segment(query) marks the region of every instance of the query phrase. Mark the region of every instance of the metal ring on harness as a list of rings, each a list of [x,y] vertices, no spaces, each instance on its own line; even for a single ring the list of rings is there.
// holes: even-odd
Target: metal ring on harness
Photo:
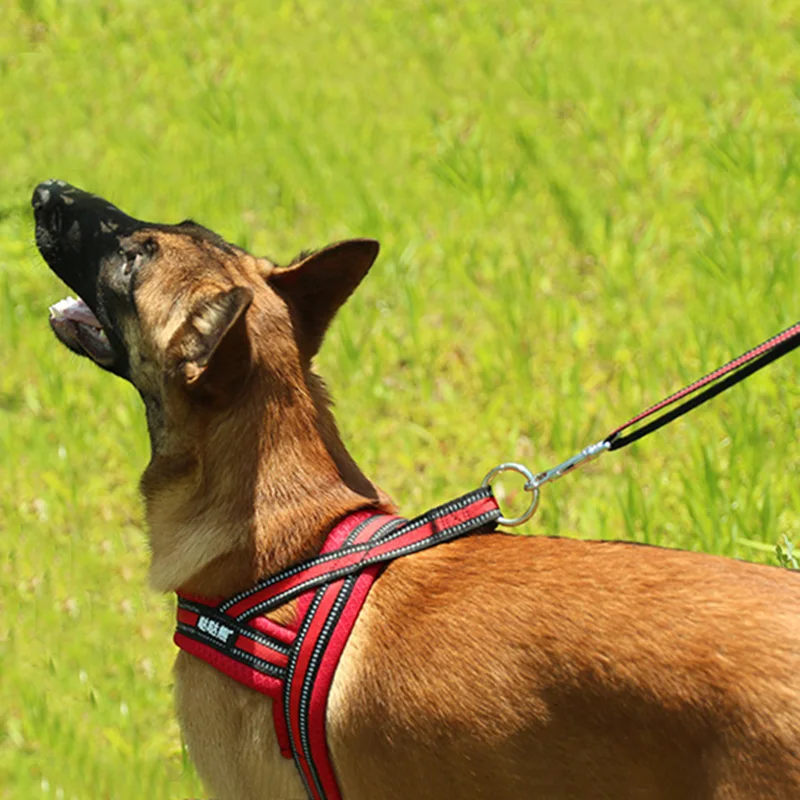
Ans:
[[[500,517],[496,520],[498,524],[510,527],[517,526],[524,523],[532,517],[538,507],[540,492],[535,476],[528,468],[521,464],[513,462],[505,462],[493,468],[484,478],[481,485],[489,488],[491,481],[502,471],[514,471],[520,473],[527,479],[523,488],[533,493],[530,505],[523,514],[515,518]]]

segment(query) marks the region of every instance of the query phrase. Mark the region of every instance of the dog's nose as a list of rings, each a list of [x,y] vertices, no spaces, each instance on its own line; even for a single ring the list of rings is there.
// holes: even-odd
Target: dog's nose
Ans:
[[[74,188],[64,181],[51,179],[43,182],[36,186],[34,190],[31,203],[35,211],[46,210],[60,201],[65,202],[69,202],[68,198],[70,194],[75,192]]]
[[[32,207],[37,211],[46,207],[52,196],[49,188],[45,183],[41,183],[35,188],[32,199]]]
[[[35,188],[31,201],[36,219],[53,233],[57,235],[61,233],[63,218],[62,207],[67,196],[63,190],[70,186],[63,181],[49,180],[41,183]]]

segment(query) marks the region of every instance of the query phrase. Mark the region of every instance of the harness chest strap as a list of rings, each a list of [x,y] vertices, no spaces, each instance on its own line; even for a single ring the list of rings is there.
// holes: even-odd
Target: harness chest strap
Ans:
[[[480,530],[493,527],[501,513],[489,487],[484,487],[409,521],[399,517],[359,511],[342,520],[329,534],[320,555],[286,570],[229,599],[200,597],[186,594],[178,595],[177,628],[174,639],[176,646],[209,663],[233,679],[272,698],[275,729],[282,755],[293,758],[311,800],[337,800],[341,797],[327,747],[324,729],[327,699],[338,662],[371,586],[389,561]],[[273,622],[265,614],[298,597],[296,619],[286,627]]]

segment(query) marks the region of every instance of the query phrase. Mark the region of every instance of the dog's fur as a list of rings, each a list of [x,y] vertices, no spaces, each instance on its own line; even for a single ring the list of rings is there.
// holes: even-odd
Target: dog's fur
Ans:
[[[522,798],[638,800],[783,800],[800,797],[800,577],[788,571],[651,547],[486,533],[393,562],[374,586],[339,664],[328,705],[327,737],[343,797],[349,800]],[[170,227],[140,223],[70,187],[72,200],[52,222],[54,198],[37,205],[37,240],[48,263],[88,302],[109,336],[115,359],[102,365],[133,382],[145,401],[153,455],[141,482],[152,550],[151,583],[160,591],[182,590],[208,596],[230,595],[318,551],[328,530],[347,513],[365,506],[392,512],[391,502],[358,470],[339,438],[326,393],[310,366],[334,313],[363,278],[377,254],[377,243],[360,239],[332,246],[284,268],[246,253],[192,222]],[[175,666],[177,713],[197,769],[219,800],[300,800],[306,796],[292,761],[281,758],[274,738],[271,701],[182,652]],[[67,246],[64,215],[78,215],[82,242]],[[105,237],[90,234],[111,214]],[[294,610],[286,607],[275,617],[286,622]]]

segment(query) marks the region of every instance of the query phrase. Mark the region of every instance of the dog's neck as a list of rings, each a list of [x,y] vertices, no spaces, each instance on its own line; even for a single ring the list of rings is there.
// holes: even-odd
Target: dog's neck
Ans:
[[[389,499],[368,481],[342,445],[321,381],[310,371],[292,389],[282,383],[279,397],[268,383],[252,386],[232,412],[218,415],[201,426],[190,424],[170,452],[155,452],[142,480],[152,555],[150,582],[159,591],[179,590],[206,596],[229,596],[253,585],[256,581],[318,553],[329,530],[348,513],[369,506],[390,512],[394,510]]]

